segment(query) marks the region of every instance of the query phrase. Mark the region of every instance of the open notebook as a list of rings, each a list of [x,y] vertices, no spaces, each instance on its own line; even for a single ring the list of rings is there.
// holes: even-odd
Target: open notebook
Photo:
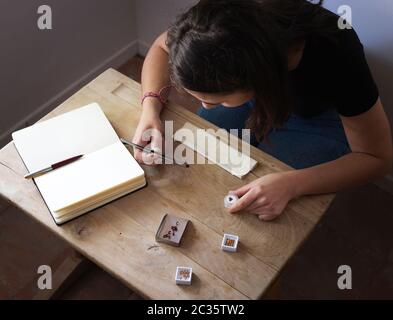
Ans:
[[[80,154],[84,154],[84,157],[72,163],[34,178],[36,184],[56,223],[61,224],[146,185],[144,171],[122,143],[97,102],[75,110],[42,122],[13,133],[12,137],[17,150],[29,172],[34,172],[55,163]]]

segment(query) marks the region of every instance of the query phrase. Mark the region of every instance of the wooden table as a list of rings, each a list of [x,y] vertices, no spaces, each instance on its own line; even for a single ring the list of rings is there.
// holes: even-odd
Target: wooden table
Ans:
[[[187,169],[176,166],[166,165],[155,168],[144,167],[148,181],[148,187],[129,195],[60,227],[55,225],[33,182],[23,178],[26,169],[11,142],[0,151],[0,192],[3,197],[35,219],[68,243],[81,254],[104,269],[145,298],[158,299],[257,299],[261,297],[288,260],[296,251],[320,219],[332,200],[334,195],[306,197],[291,202],[281,217],[273,222],[261,222],[254,216],[246,214],[229,215],[223,207],[223,198],[227,192],[266,174],[291,169],[284,164],[255,148],[251,149],[251,156],[259,162],[258,166],[242,181],[215,165],[194,165]],[[110,68],[43,118],[49,118],[93,102],[98,101],[120,137],[132,138],[141,112],[140,101],[140,84]],[[155,233],[165,212],[191,220],[190,227],[185,234],[181,247],[155,243]],[[170,104],[162,114],[163,120],[173,120],[175,131],[188,121],[202,128],[215,127],[182,107]],[[193,268],[193,282],[191,286],[177,286],[174,279],[176,266],[189,266]],[[238,252],[234,253],[223,252],[220,247],[223,233],[239,234],[240,240]]]

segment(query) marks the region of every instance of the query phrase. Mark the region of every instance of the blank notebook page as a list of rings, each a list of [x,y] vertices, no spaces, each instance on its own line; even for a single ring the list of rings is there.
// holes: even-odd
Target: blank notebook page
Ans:
[[[36,124],[32,126],[13,133],[13,139],[18,151],[26,166],[29,172],[37,171],[57,162],[67,159],[80,154],[87,154],[119,141],[118,136],[98,104],[94,103],[86,106]]]
[[[107,192],[125,183],[139,183],[144,176],[143,170],[120,141],[90,154],[75,162],[40,176],[35,179],[36,183],[44,198],[50,210],[54,213],[66,207],[96,196],[103,192]]]

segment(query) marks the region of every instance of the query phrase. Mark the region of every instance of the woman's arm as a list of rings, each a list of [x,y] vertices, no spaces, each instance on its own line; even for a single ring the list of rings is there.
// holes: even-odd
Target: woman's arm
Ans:
[[[168,49],[166,45],[167,32],[163,32],[155,41],[149,50],[144,62],[142,70],[142,77],[141,81],[142,85],[142,92],[149,92],[147,91],[159,92],[160,89],[169,84],[168,52]],[[145,101],[152,99],[154,102],[158,99],[151,98],[147,98]],[[155,108],[155,112],[159,112],[162,108]]]
[[[229,211],[233,213],[243,210],[256,214],[263,220],[272,220],[281,214],[290,200],[303,195],[318,194],[334,192],[363,184],[388,173],[392,169],[393,151],[391,133],[389,123],[380,100],[378,100],[374,107],[367,112],[358,116],[342,118],[344,127],[352,152],[336,160],[310,168],[266,175],[233,192],[241,198],[238,202],[231,207]]]
[[[169,84],[168,51],[166,44],[167,33],[165,32],[156,39],[149,51],[144,62],[142,72],[142,92],[159,92],[161,88],[162,88]],[[160,113],[163,107],[157,98],[147,97],[144,101],[142,107],[142,114],[133,139],[133,142],[143,146],[145,146],[149,143],[151,143],[151,149],[162,149],[163,126],[160,117]],[[147,155],[136,149],[134,153],[136,159],[140,162],[152,162],[153,158],[147,160],[146,156],[154,157],[154,155]],[[151,132],[149,137],[150,141],[146,141],[142,135],[150,129]]]

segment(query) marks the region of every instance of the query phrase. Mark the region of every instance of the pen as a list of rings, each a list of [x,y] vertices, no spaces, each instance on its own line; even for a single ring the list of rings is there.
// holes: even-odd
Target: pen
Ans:
[[[123,144],[126,144],[134,147],[146,153],[149,153],[156,154],[165,160],[165,159],[170,161],[175,164],[181,166],[188,168],[189,166],[187,163],[183,164],[176,163],[174,159],[167,157],[164,155],[158,152],[151,149],[134,143],[121,138],[122,139],[120,139]]]
[[[56,169],[64,166],[73,162],[74,162],[82,157],[83,157],[83,155],[80,155],[73,157],[56,163],[51,165],[48,167],[32,173],[30,173],[24,176],[24,178],[28,179],[30,178],[34,178],[38,176]]]

